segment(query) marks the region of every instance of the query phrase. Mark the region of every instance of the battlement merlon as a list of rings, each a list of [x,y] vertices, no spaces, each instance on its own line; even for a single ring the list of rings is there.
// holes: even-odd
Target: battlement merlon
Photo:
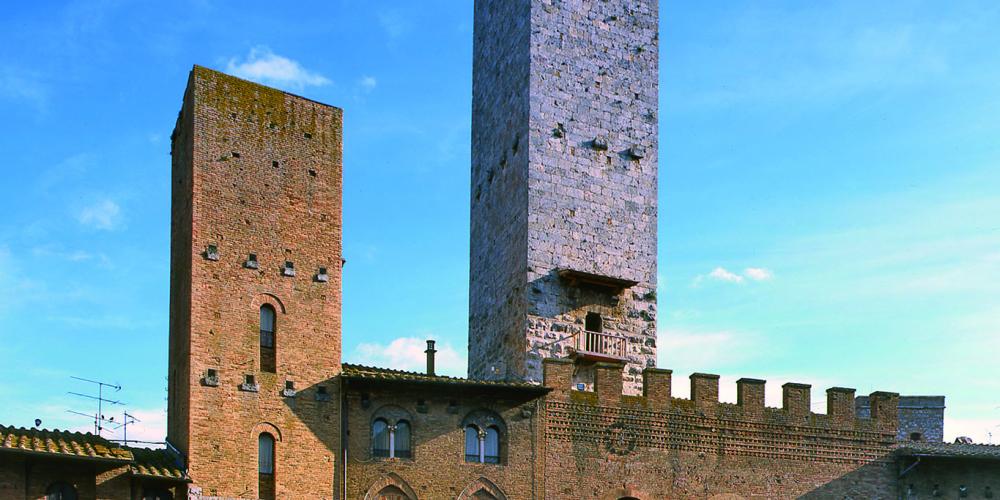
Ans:
[[[693,372],[690,376],[691,396],[689,400],[672,397],[672,370],[647,367],[643,372],[643,393],[637,400],[650,411],[681,412],[690,411],[707,417],[734,418],[758,422],[765,421],[787,425],[821,427],[844,430],[861,429],[876,431],[881,434],[896,434],[898,423],[899,394],[893,392],[875,391],[866,398],[871,402],[871,418],[857,416],[855,410],[855,388],[833,387],[826,390],[827,414],[820,414],[811,412],[811,385],[791,382],[782,385],[782,408],[765,408],[765,379],[742,378],[737,381],[737,403],[733,405],[719,402],[719,375]],[[636,397],[623,395],[622,378],[623,363],[596,363],[595,368],[595,380],[593,396],[590,400],[601,406],[636,405]],[[566,359],[548,358],[543,361],[544,385],[552,389],[549,397],[569,400],[573,394],[586,392],[573,389],[574,362]]]

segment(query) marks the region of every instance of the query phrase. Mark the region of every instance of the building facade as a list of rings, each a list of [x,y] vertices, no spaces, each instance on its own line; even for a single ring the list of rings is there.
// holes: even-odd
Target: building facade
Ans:
[[[341,363],[342,172],[343,114],[339,109],[197,66],[192,70],[172,138],[172,198],[168,432],[165,450],[136,450],[92,436],[0,427],[0,498],[379,499],[584,499],[607,500],[787,498],[990,498],[1000,487],[998,446],[941,444],[944,398],[902,397],[888,391],[857,397],[853,388],[826,388],[824,413],[814,412],[810,385],[785,383],[781,409],[764,406],[765,380],[739,379],[736,404],[719,402],[719,376],[700,372],[689,376],[690,398],[673,397],[673,373],[656,367],[656,297],[658,6],[654,0],[477,0],[475,10],[471,210],[469,378],[435,375],[433,343],[427,345],[427,369],[421,373]]]

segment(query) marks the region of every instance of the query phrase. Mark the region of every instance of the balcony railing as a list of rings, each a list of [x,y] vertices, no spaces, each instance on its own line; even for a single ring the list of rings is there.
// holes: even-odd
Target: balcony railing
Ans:
[[[577,355],[585,357],[598,359],[617,360],[626,360],[627,340],[626,338],[604,333],[589,331],[583,331],[577,338]]]

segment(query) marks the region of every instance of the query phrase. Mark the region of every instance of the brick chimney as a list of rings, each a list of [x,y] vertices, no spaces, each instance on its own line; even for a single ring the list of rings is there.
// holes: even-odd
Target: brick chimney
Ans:
[[[427,349],[425,350],[426,356],[426,373],[431,376],[435,375],[435,355],[436,351],[435,346],[435,340],[427,340]]]

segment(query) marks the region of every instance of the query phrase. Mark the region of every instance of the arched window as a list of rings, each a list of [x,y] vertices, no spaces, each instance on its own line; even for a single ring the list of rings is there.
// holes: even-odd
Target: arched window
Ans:
[[[463,426],[465,434],[465,462],[500,464],[504,462],[506,425],[499,415],[489,410],[482,409],[471,412],[463,420]]]
[[[473,425],[469,425],[465,427],[465,458],[466,462],[481,462],[480,458],[479,435],[479,429]]]
[[[75,488],[71,484],[64,482],[56,482],[51,484],[50,484],[46,490],[46,500],[77,500],[78,496]]]
[[[265,304],[260,307],[260,370],[266,372],[276,373],[276,354],[275,343],[276,321],[276,313],[274,308],[270,304]]]
[[[482,449],[483,451],[483,463],[489,463],[496,464],[500,462],[499,458],[500,454],[499,447],[499,430],[495,427],[492,426],[487,428],[483,439]]]
[[[393,450],[393,457],[398,458],[411,458],[410,429],[409,422],[402,420],[396,423],[394,431],[392,432]]]
[[[275,497],[275,442],[274,437],[270,434],[265,432],[260,434],[258,440],[258,498],[266,500],[273,500]]]
[[[388,423],[382,419],[378,419],[373,422],[372,429],[372,441],[373,439],[372,450],[373,456],[378,457],[390,457],[390,436]]]

